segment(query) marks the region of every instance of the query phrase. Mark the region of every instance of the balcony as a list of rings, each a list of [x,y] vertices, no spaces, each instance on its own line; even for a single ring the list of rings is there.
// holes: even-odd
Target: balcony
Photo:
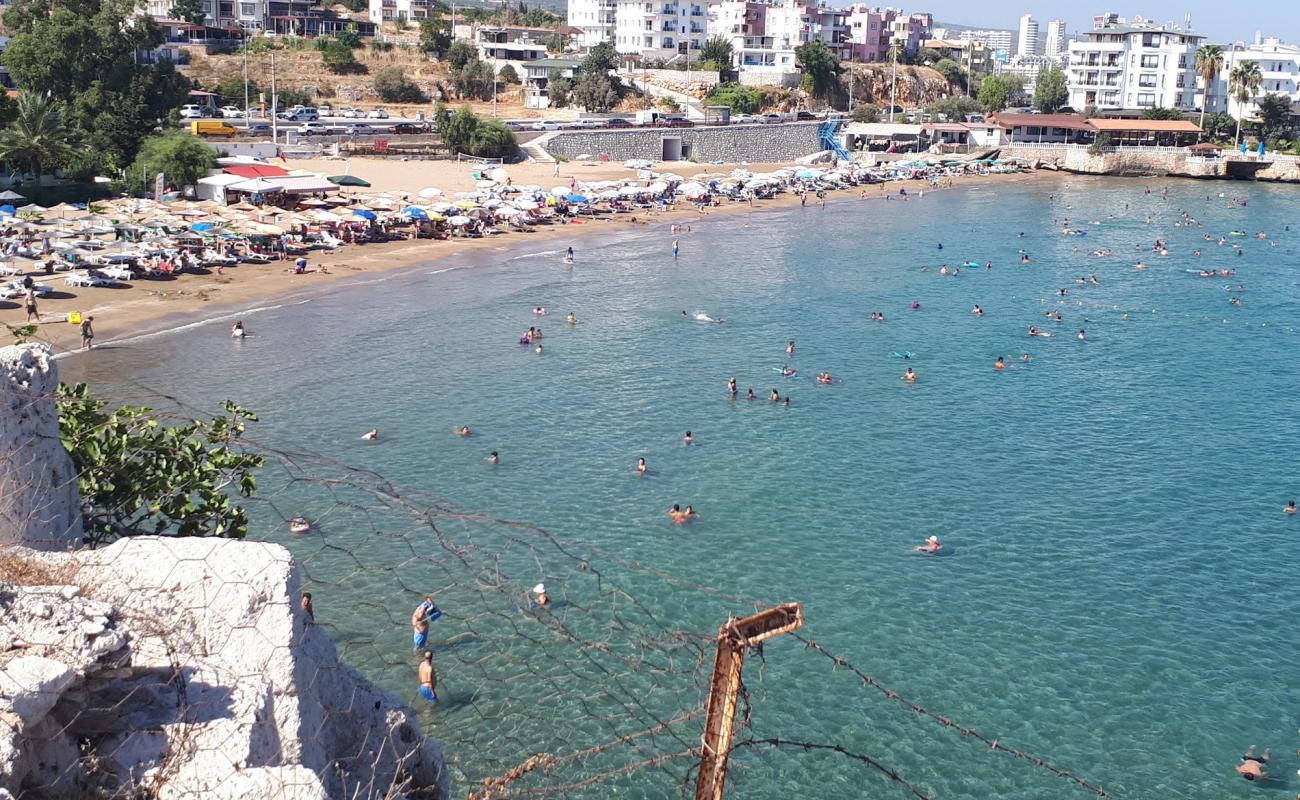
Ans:
[[[678,7],[674,5],[664,5],[661,9],[660,13],[667,15],[678,15]]]

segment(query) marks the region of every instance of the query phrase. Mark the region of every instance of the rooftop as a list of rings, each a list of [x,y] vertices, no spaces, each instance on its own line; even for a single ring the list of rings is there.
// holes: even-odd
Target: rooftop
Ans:
[[[1098,131],[1137,131],[1201,133],[1201,128],[1190,120],[1166,120],[1094,118],[1089,121]]]
[[[1011,113],[998,113],[990,116],[991,121],[1004,128],[1009,128],[1029,126],[1038,127],[1049,127],[1089,131],[1097,130],[1088,120],[1081,116],[1072,114],[1033,114]]]

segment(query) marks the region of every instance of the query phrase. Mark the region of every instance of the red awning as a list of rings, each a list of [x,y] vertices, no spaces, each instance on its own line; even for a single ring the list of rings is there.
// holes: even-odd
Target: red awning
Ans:
[[[280,167],[268,165],[242,165],[236,166],[225,167],[223,171],[228,174],[234,175],[249,179],[256,178],[278,177],[288,175],[288,171]]]

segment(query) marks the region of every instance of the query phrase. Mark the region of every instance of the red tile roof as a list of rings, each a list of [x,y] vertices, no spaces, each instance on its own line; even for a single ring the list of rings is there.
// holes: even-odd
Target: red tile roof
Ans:
[[[226,173],[249,179],[254,178],[279,177],[288,175],[288,171],[280,167],[268,165],[242,165],[226,167],[222,170]]]

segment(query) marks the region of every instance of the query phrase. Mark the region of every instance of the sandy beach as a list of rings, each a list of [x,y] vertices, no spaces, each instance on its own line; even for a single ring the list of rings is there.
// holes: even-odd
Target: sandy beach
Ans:
[[[36,276],[56,289],[38,303],[43,320],[34,338],[49,343],[57,352],[66,353],[80,348],[79,327],[65,322],[71,312],[94,316],[95,344],[101,346],[134,336],[289,299],[365,274],[382,272],[492,251],[504,253],[545,240],[571,240],[632,225],[661,224],[700,216],[693,206],[683,203],[670,210],[607,215],[592,220],[539,227],[532,232],[494,235],[479,239],[415,240],[345,247],[331,253],[314,252],[309,259],[312,273],[293,275],[287,261],[264,265],[244,264],[218,274],[212,269],[163,280],[139,280],[104,288],[66,289],[61,276]],[[475,189],[477,166],[463,162],[366,159],[336,160],[310,159],[289,161],[287,166],[336,174],[346,170],[373,184],[366,192],[418,192],[422,187],[437,186],[449,194]],[[634,177],[636,172],[616,163],[570,162],[560,164],[557,178],[554,164],[524,163],[506,167],[515,183],[547,186],[573,179],[586,182]],[[782,164],[715,165],[673,162],[656,165],[655,170],[673,172],[689,177],[702,173],[726,174],[739,165],[756,172],[780,169]],[[786,194],[756,204],[730,203],[710,208],[707,216],[751,214],[799,203],[798,195]],[[898,190],[893,183],[832,193],[828,199],[833,203],[859,199],[864,188],[870,200]],[[17,327],[26,323],[21,301],[0,301],[0,322]],[[957,177],[955,185],[1030,180],[1027,174]]]

